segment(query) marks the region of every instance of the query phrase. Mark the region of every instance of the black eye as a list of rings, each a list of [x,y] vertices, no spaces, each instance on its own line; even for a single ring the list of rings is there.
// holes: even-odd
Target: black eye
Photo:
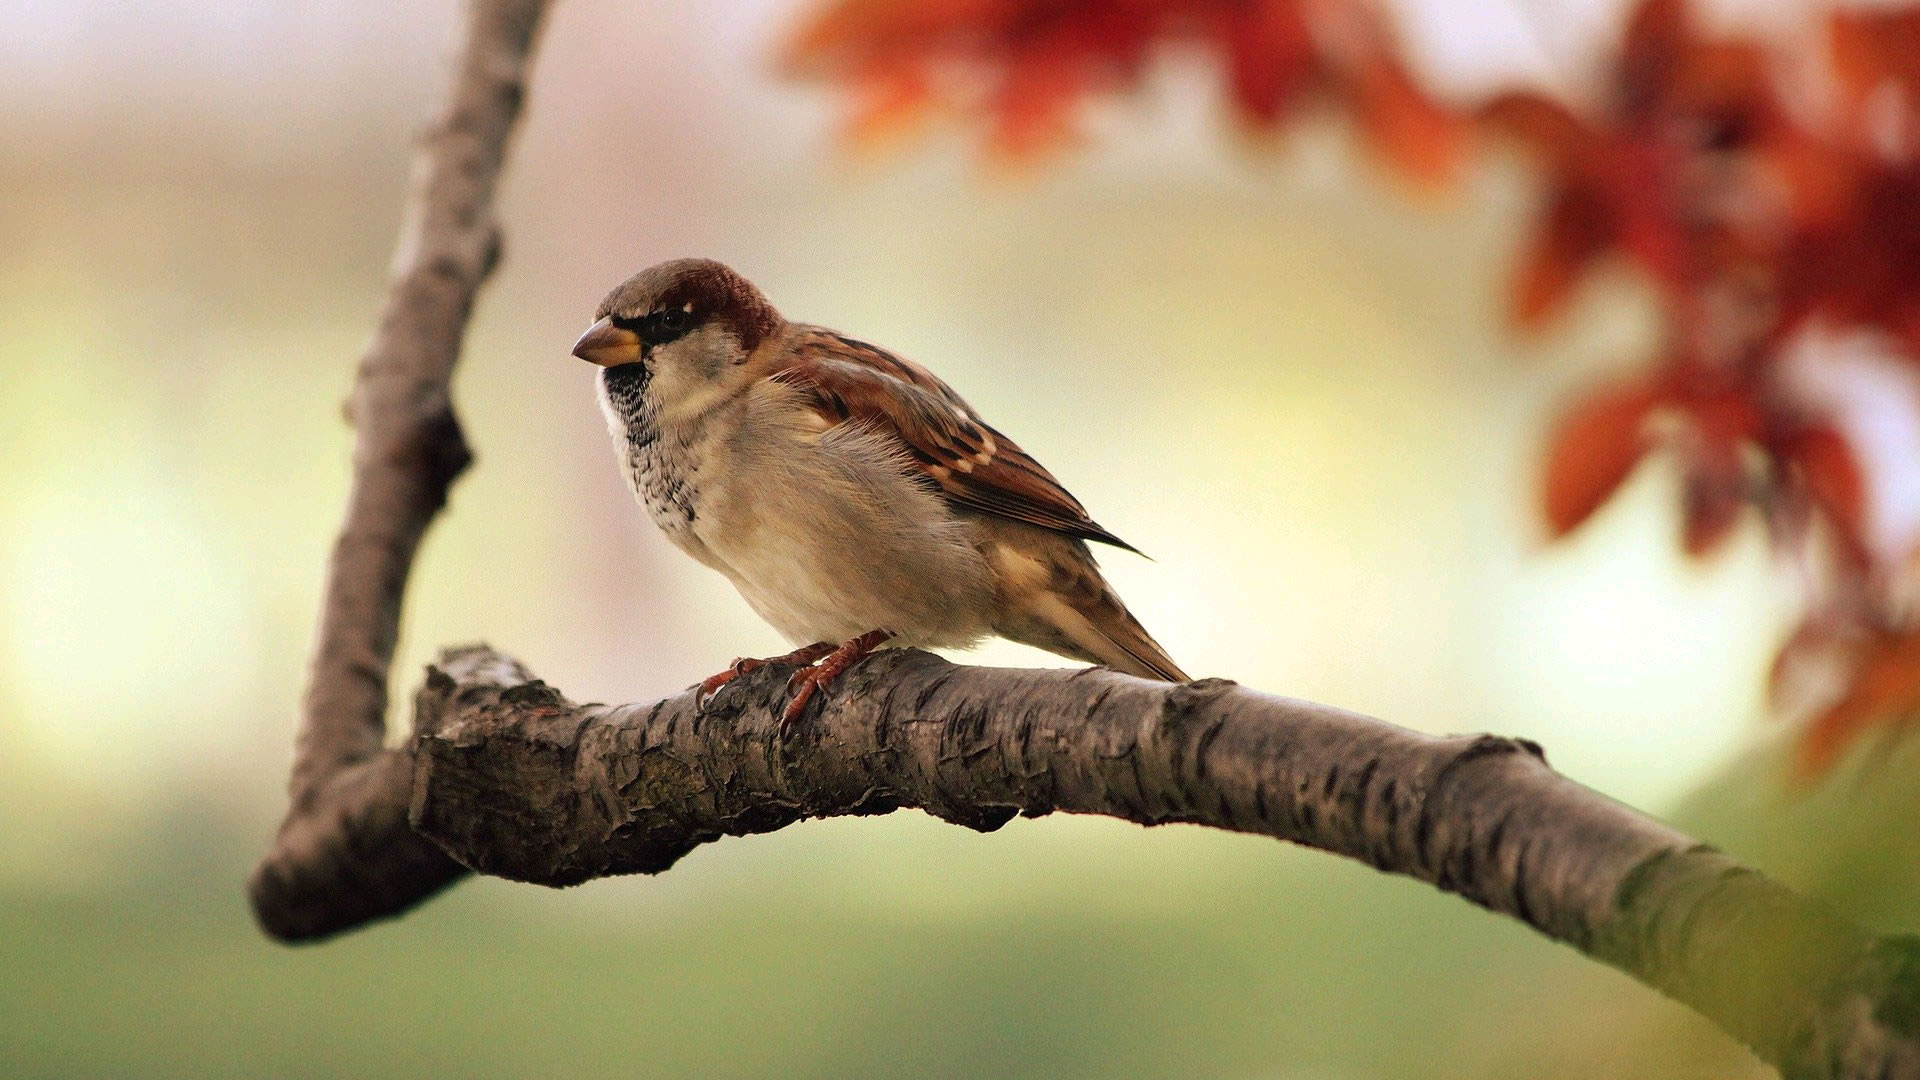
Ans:
[[[683,308],[670,308],[650,313],[641,319],[636,331],[645,343],[651,346],[661,345],[680,337],[689,329],[692,322],[691,313]]]

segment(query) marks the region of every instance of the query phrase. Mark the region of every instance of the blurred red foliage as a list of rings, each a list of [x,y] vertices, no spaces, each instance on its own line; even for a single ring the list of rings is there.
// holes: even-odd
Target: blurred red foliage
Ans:
[[[1236,108],[1253,127],[1271,128],[1294,117],[1303,103],[1317,96],[1342,101],[1374,146],[1411,175],[1435,182],[1450,178],[1471,120],[1430,100],[1402,66],[1386,24],[1365,4],[1245,0],[837,0],[800,31],[788,48],[784,63],[792,73],[846,84],[857,96],[851,127],[857,137],[884,133],[933,105],[984,113],[992,121],[991,145],[1002,154],[1021,158],[1072,141],[1074,106],[1091,93],[1123,89],[1138,82],[1155,46],[1174,39],[1212,47],[1224,58],[1228,88]]]
[[[939,106],[988,118],[996,151],[1025,158],[1072,141],[1076,109],[1088,96],[1135,87],[1156,47],[1178,40],[1217,52],[1234,110],[1253,129],[1277,129],[1314,100],[1346,112],[1367,142],[1396,170],[1431,185],[1452,179],[1476,132],[1519,143],[1543,174],[1543,209],[1517,262],[1509,313],[1517,328],[1535,332],[1560,315],[1589,269],[1610,256],[1634,265],[1656,285],[1668,331],[1658,359],[1640,377],[1590,390],[1565,412],[1548,445],[1542,508],[1552,536],[1568,534],[1601,507],[1651,450],[1673,453],[1683,469],[1682,546],[1696,557],[1716,550],[1751,508],[1812,584],[1805,620],[1775,662],[1775,696],[1812,670],[1832,685],[1799,739],[1802,773],[1817,775],[1855,735],[1875,724],[1920,720],[1920,618],[1911,599],[1920,570],[1917,530],[1877,529],[1875,492],[1916,474],[1863,453],[1860,420],[1833,396],[1808,391],[1807,357],[1847,335],[1879,341],[1873,357],[1920,387],[1920,8],[1854,10],[1828,15],[1820,32],[1773,45],[1705,33],[1681,0],[1646,0],[1632,13],[1596,103],[1580,109],[1535,91],[1515,89],[1472,109],[1434,99],[1410,75],[1390,23],[1368,0],[832,0],[793,40],[786,59],[792,71],[850,86],[857,96],[853,131],[870,136]],[[1920,429],[1920,393],[1893,408]],[[1920,491],[1894,491],[1893,503],[1920,503]]]

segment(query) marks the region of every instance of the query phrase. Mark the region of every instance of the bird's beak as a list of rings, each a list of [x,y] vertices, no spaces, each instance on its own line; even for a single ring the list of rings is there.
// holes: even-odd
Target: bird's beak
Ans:
[[[642,359],[641,341],[634,332],[615,325],[609,317],[603,317],[593,324],[578,340],[572,350],[573,356],[607,368],[638,362]]]

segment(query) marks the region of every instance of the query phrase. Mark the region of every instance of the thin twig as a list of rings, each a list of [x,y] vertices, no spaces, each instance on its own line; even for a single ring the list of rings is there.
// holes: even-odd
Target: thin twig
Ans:
[[[445,113],[422,138],[382,319],[358,369],[347,411],[357,430],[351,495],[330,562],[290,783],[290,807],[273,849],[255,871],[249,886],[256,915],[270,932],[285,938],[308,936],[346,918],[355,923],[415,903],[422,880],[441,888],[464,871],[379,808],[406,783],[404,762],[383,748],[389,675],[407,578],[421,538],[471,457],[452,409],[449,386],[474,298],[499,258],[500,236],[492,211],[494,189],[524,94],[525,78],[546,0],[472,0]],[[375,826],[383,842],[370,850],[342,846]]]

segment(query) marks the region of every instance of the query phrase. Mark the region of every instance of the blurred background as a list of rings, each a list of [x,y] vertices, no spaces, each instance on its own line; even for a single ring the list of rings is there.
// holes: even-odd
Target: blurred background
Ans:
[[[399,920],[298,950],[268,943],[250,923],[241,883],[277,824],[324,558],[344,501],[350,440],[339,406],[379,306],[412,138],[436,101],[459,18],[456,4],[27,1],[0,8],[0,377],[0,1074],[9,1077],[1223,1077],[1749,1077],[1768,1073],[1689,1012],[1521,927],[1414,883],[1258,838],[1055,816],[979,836],[918,815],[813,823],[702,849],[662,878],[603,881],[563,892],[474,880]],[[1090,144],[1036,170],[983,167],[976,138],[949,128],[903,148],[848,152],[833,94],[780,79],[770,58],[810,8],[792,0],[566,1],[555,8],[501,203],[508,257],[480,303],[455,388],[477,461],[426,542],[410,594],[395,695],[403,703],[439,646],[488,639],[577,700],[632,701],[677,691],[733,658],[785,649],[720,579],[669,548],[621,486],[585,365],[566,355],[603,292],[632,271],[669,256],[715,256],[755,279],[785,312],[884,344],[933,367],[1154,561],[1101,553],[1121,593],[1184,667],[1437,732],[1487,730],[1536,738],[1567,775],[1701,834],[1884,930],[1920,925],[1910,750],[1888,734],[1818,784],[1787,783],[1764,682],[1803,601],[1753,517],[1706,561],[1678,550],[1680,472],[1656,456],[1571,539],[1549,545],[1536,507],[1542,447],[1561,402],[1594,379],[1643,365],[1662,330],[1648,286],[1623,268],[1602,269],[1549,334],[1516,339],[1502,313],[1511,264],[1540,195],[1518,155],[1482,155],[1446,193],[1410,189],[1329,115],[1256,143],[1235,136],[1206,56],[1159,57],[1138,93],[1089,107]],[[1426,79],[1461,93],[1604,46],[1624,16],[1610,0],[1406,0],[1396,10]],[[1052,665],[1044,654],[995,643],[978,663]]]

